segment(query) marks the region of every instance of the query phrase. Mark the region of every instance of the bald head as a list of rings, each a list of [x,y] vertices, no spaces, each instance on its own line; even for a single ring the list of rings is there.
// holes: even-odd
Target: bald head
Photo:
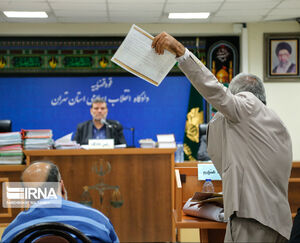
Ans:
[[[58,168],[55,164],[49,161],[39,161],[41,162],[36,162],[27,167],[22,174],[21,181],[22,181],[24,186],[28,183],[32,183],[32,182],[36,183],[35,186],[40,187],[42,187],[49,182],[57,182],[58,183],[54,183],[57,193],[62,196],[67,200],[67,192],[66,190]],[[53,183],[50,185],[54,187]]]
[[[45,161],[47,162],[37,162],[32,164],[24,170],[23,174],[22,175],[22,181],[25,182],[58,182],[61,180],[59,171],[56,165],[51,162]]]

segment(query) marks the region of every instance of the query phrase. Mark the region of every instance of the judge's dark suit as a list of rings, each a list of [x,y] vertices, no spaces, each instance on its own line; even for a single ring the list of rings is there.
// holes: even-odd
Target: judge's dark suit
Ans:
[[[200,94],[219,111],[215,115],[209,124],[207,142],[208,153],[215,166],[222,177],[222,181],[224,197],[224,206],[225,218],[228,218],[235,213],[240,218],[253,219],[274,230],[287,239],[289,239],[292,225],[292,219],[288,199],[288,184],[292,163],[292,147],[290,135],[280,118],[269,108],[250,92],[242,92],[234,95],[216,79],[214,75],[191,53],[184,60],[180,62],[179,66]]]
[[[77,126],[77,130],[74,139],[77,143],[82,144],[88,144],[88,140],[93,138],[93,122],[94,121],[91,120],[81,123]],[[113,138],[115,144],[126,144],[126,142],[125,138],[123,134],[123,128],[121,124],[117,121],[113,120],[106,120],[109,125],[110,123],[111,127],[106,126],[106,138]]]

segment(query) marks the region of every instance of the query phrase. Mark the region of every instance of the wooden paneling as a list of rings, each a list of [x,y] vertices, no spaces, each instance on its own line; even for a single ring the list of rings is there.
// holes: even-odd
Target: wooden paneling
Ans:
[[[108,185],[119,186],[121,194],[124,204],[119,208],[115,208],[111,206],[111,201],[112,191],[108,190],[104,192],[104,199],[101,206],[98,191],[94,190],[90,191],[93,201],[93,207],[98,209],[110,218],[121,241],[126,242],[165,242],[172,241],[174,236],[174,230],[172,218],[173,192],[174,149],[116,149],[114,150],[76,150],[62,151],[58,150],[46,151],[25,151],[28,163],[40,160],[51,160],[59,166],[68,194],[70,200],[79,202],[85,185],[90,186],[100,183]],[[103,176],[96,175],[94,168],[99,165],[100,161],[109,161],[111,168],[111,172]]]
[[[11,218],[12,216],[12,208],[8,207],[10,208],[5,208],[1,207],[0,214],[0,218]],[[7,177],[0,177],[0,182],[2,186],[2,183],[7,183],[9,182],[9,178]],[[3,187],[1,187],[0,190],[0,201],[3,202]]]
[[[1,205],[0,210],[0,225],[5,226],[15,218],[20,211],[21,213],[21,209],[17,208],[3,208],[2,205],[2,182],[19,182],[21,174],[25,167],[25,165],[1,165],[0,168],[0,185],[1,183],[0,190],[0,201]]]
[[[289,187],[288,196],[291,209],[293,216],[295,216],[298,208],[300,208],[300,162],[294,162],[293,165],[291,174],[289,182]]]

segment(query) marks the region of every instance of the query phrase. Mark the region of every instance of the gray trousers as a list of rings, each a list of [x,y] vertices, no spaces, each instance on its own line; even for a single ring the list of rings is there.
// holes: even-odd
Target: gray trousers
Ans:
[[[226,232],[224,242],[247,243],[257,242],[264,243],[286,243],[289,241],[274,230],[264,225],[253,219],[241,218],[237,217],[236,215],[232,215],[229,222],[227,224]]]

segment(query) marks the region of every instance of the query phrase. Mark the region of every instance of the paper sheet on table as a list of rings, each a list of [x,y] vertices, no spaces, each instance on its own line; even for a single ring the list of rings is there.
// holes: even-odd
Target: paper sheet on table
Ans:
[[[72,135],[74,133],[70,133],[56,140],[55,143],[60,144],[69,143],[71,141]]]
[[[169,72],[176,62],[175,55],[165,50],[164,55],[158,55],[152,47],[152,42],[154,37],[148,33],[137,26],[136,25],[132,25],[131,29],[122,43],[114,55],[111,60],[118,65],[124,69],[141,78],[157,86],[159,85]]]

